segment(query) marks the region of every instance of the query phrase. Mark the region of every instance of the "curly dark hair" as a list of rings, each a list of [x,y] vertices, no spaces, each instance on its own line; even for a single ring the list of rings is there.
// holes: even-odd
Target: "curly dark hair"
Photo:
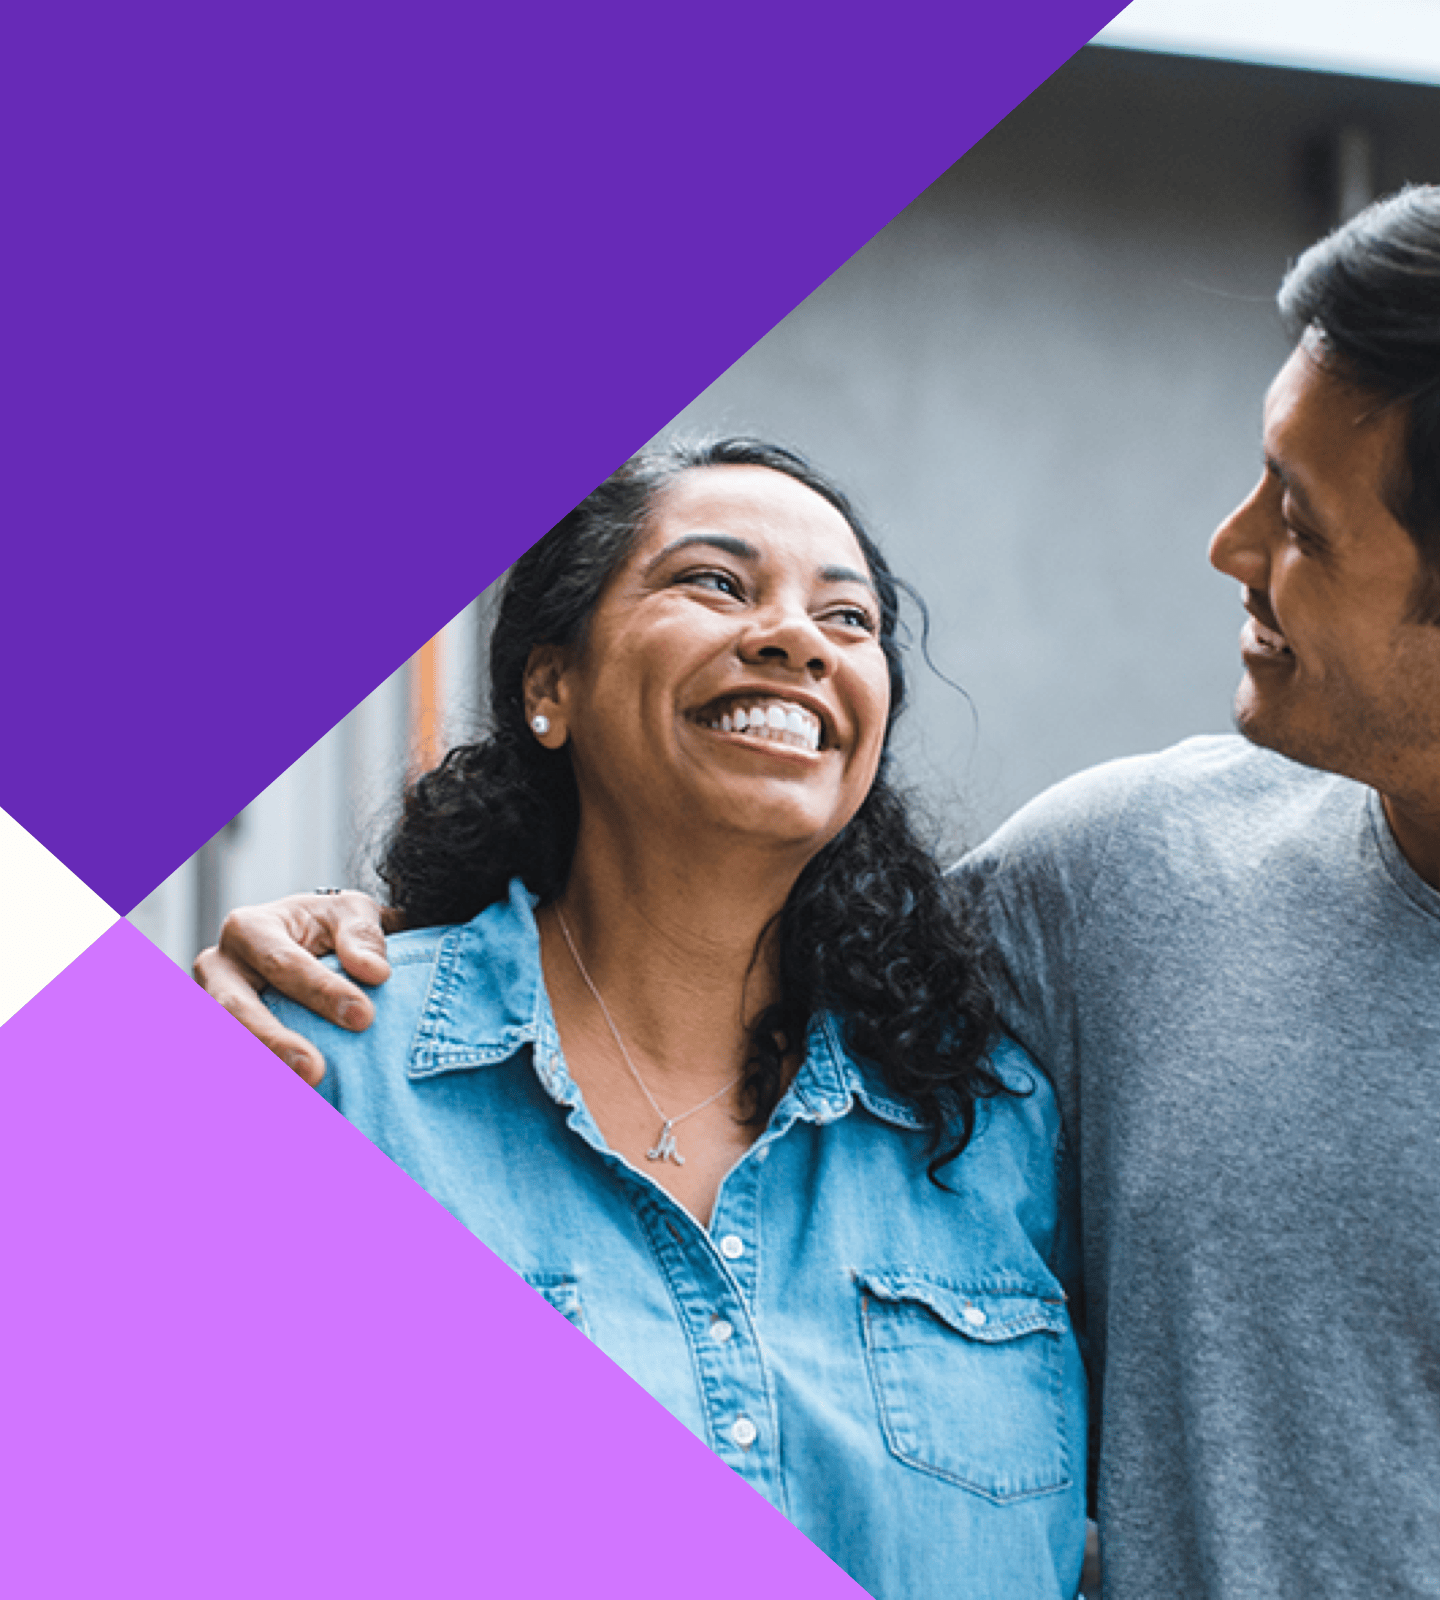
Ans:
[[[744,1088],[751,1122],[765,1120],[782,1096],[785,1056],[805,1040],[812,1018],[823,1010],[840,1018],[850,1050],[876,1067],[890,1090],[913,1106],[929,1134],[930,1176],[959,1155],[973,1134],[977,1099],[1015,1091],[992,1070],[985,1056],[995,1030],[995,1014],[979,940],[889,780],[891,734],[907,695],[900,634],[901,585],[845,495],[799,455],[751,438],[673,443],[634,456],[519,559],[505,581],[490,644],[491,733],[480,742],[453,748],[434,770],[414,781],[378,869],[393,903],[409,928],[465,922],[504,897],[517,875],[543,904],[565,887],[578,830],[579,797],[568,750],[542,747],[527,726],[524,690],[530,652],[540,644],[567,645],[581,638],[607,581],[623,562],[663,489],[684,471],[735,465],[758,466],[786,474],[824,498],[845,517],[866,558],[881,604],[880,640],[889,668],[891,697],[884,749],[875,784],[849,824],[806,865],[763,941],[773,935],[779,998],[754,1020]]]

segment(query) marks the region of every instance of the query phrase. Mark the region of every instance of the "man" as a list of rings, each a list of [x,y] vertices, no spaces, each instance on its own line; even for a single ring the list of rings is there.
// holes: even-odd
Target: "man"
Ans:
[[[1030,804],[960,868],[1005,957],[1007,1023],[1059,1083],[1082,1164],[1088,1323],[1100,1405],[1099,1495],[1109,1600],[1440,1596],[1440,190],[1427,187],[1382,202],[1305,255],[1281,288],[1281,309],[1299,341],[1265,401],[1265,471],[1254,493],[1215,534],[1211,560],[1242,585],[1244,678],[1235,709],[1242,739],[1204,739],[1079,775]],[[339,937],[347,968],[370,980],[384,971],[360,945],[364,903],[347,896],[309,930],[296,921],[325,907],[307,896],[229,928],[235,960],[211,951],[196,964],[202,982],[282,1050],[289,1043],[239,986],[254,971],[363,1024],[369,1003],[279,938],[286,927],[318,950]]]
[[[1102,1428],[1099,1488],[1108,1597],[1440,1595],[1440,475],[1440,189],[1414,190],[1374,209],[1304,256],[1281,290],[1281,308],[1300,341],[1266,397],[1262,481],[1213,538],[1211,561],[1242,584],[1244,677],[1235,708],[1242,740],[1208,739],[1082,775],[1038,799],[965,864],[1013,973],[1008,1020],[1067,1091],[1071,1133],[1081,1149],[1088,1308]]]

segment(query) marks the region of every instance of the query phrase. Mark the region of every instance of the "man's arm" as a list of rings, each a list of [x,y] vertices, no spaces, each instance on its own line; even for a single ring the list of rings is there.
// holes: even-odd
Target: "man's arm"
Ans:
[[[374,1007],[363,989],[322,965],[319,957],[335,953],[348,975],[370,987],[384,982],[391,974],[385,951],[385,930],[397,931],[400,918],[363,893],[348,891],[338,895],[298,894],[265,905],[236,909],[225,919],[217,945],[200,953],[193,966],[194,977],[221,1005],[313,1087],[324,1077],[325,1061],[313,1043],[281,1025],[258,996],[268,986],[351,1032],[364,1031],[374,1019]]]

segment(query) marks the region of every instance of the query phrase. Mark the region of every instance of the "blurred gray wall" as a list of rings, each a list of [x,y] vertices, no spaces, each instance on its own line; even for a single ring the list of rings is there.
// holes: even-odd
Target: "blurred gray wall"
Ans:
[[[1287,351],[1272,306],[1284,264],[1333,223],[1342,203],[1410,181],[1440,181],[1440,88],[1089,47],[1077,56],[681,415],[677,431],[754,431],[801,447],[860,497],[899,568],[929,599],[937,664],[968,691],[972,705],[919,664],[904,760],[956,844],[976,838],[1048,784],[1091,763],[1228,727],[1241,616],[1234,587],[1207,568],[1207,536],[1258,476],[1260,399]],[[403,671],[273,786],[135,913],[137,923],[182,962],[212,937],[224,908],[323,882],[364,882],[365,842],[407,764]],[[479,654],[473,614],[448,628],[446,715],[457,734],[472,727]],[[776,170],[749,181],[804,184],[804,170]]]

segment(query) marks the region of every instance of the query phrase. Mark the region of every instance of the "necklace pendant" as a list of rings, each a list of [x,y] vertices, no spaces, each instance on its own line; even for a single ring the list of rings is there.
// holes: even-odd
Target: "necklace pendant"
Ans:
[[[685,1158],[679,1154],[671,1121],[666,1121],[663,1126],[656,1146],[647,1152],[647,1159],[654,1161],[670,1160],[674,1165],[681,1166],[685,1165]]]

